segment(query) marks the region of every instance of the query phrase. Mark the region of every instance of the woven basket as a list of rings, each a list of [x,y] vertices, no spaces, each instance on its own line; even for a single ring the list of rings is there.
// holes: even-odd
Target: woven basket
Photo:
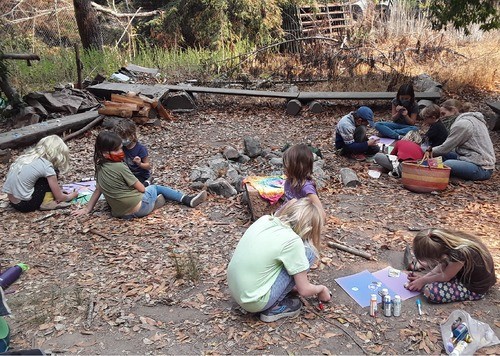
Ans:
[[[402,183],[405,188],[411,191],[419,193],[429,193],[433,191],[438,191],[445,190],[448,185],[451,169],[448,167],[444,166],[444,168],[433,168],[419,164],[418,162],[402,162]]]

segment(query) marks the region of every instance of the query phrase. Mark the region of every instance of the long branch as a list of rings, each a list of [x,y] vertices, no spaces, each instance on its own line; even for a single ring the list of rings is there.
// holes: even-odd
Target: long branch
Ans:
[[[34,54],[24,54],[6,53],[2,53],[4,54],[0,54],[0,60],[3,59],[22,60],[40,60],[40,58],[38,55]]]
[[[147,17],[156,15],[162,13],[158,10],[151,11],[147,12],[138,12],[134,14],[130,13],[120,13],[113,10],[100,5],[94,2],[91,2],[91,4],[96,10],[107,13],[119,18],[128,17]]]

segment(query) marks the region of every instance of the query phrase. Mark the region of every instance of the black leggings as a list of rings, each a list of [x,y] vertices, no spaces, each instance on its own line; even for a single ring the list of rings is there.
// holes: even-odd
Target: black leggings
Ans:
[[[16,204],[12,203],[11,204],[15,209],[21,212],[31,212],[39,209],[39,208],[42,203],[46,193],[51,191],[47,178],[43,177],[37,180],[34,187],[34,191],[30,200],[26,201],[22,201]]]

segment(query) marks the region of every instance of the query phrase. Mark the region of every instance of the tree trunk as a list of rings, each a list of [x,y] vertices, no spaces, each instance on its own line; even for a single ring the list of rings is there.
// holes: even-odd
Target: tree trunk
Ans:
[[[83,48],[86,50],[102,50],[103,43],[97,13],[93,8],[90,0],[73,0],[76,20]]]
[[[4,92],[5,95],[15,109],[16,108],[22,103],[22,101],[19,95],[16,91],[10,84],[7,76],[5,75],[0,75],[0,91]]]

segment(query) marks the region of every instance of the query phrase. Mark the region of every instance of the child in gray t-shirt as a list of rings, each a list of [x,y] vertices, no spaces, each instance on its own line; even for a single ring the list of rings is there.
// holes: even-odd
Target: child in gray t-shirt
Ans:
[[[7,175],[2,191],[6,193],[12,206],[17,210],[23,212],[29,212],[37,210],[48,210],[69,206],[63,202],[68,202],[77,197],[78,193],[74,192],[69,194],[62,192],[57,180],[57,172],[65,173],[69,168],[69,149],[61,138],[55,134],[41,139],[34,147],[29,149],[12,164]],[[50,195],[50,199],[46,197]]]

